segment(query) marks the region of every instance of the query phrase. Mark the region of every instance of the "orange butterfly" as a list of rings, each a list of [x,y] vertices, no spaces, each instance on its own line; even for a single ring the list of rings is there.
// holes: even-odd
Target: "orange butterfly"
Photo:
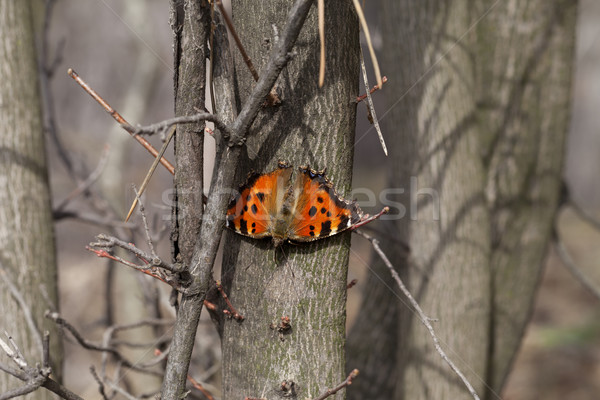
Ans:
[[[316,171],[306,166],[299,168],[299,173],[292,180],[292,167],[280,160],[278,169],[267,174],[250,173],[246,181],[229,203],[226,219],[226,226],[240,234],[254,238],[272,237],[275,248],[286,241],[295,242],[307,242],[328,237],[349,229],[354,229],[374,219],[387,212],[387,208],[373,217],[364,214],[355,201],[344,200],[336,192],[332,184],[325,176],[325,171]]]

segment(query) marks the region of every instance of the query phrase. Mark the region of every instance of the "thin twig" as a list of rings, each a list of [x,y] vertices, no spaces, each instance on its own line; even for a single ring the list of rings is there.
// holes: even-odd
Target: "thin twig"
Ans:
[[[69,400],[82,400],[80,397],[49,377],[52,369],[48,366],[44,366],[40,368],[38,363],[35,368],[29,367],[19,348],[10,335],[6,333],[13,348],[12,350],[9,345],[0,338],[0,346],[13,361],[18,365],[20,369],[16,370],[4,364],[0,363],[0,370],[1,370],[25,382],[25,385],[5,392],[0,394],[0,400],[3,400],[25,395],[38,389],[42,386],[63,398]]]
[[[558,254],[563,264],[576,279],[592,294],[598,299],[600,300],[600,290],[593,281],[586,276],[576,264],[560,237],[556,233],[554,243]]]
[[[243,59],[251,73],[255,81],[258,82],[259,80],[259,76],[253,64],[251,59],[247,53],[236,31],[232,21],[222,4],[221,0],[216,0],[217,5],[229,30]],[[276,92],[272,89],[268,95],[268,101],[267,101],[269,105],[276,105],[282,103],[278,96]]]
[[[138,257],[149,262],[151,266],[159,267],[171,272],[178,272],[178,268],[172,264],[168,263],[160,258],[146,253],[131,243],[126,242],[115,237],[102,234],[96,236],[98,241],[90,244],[91,247],[95,247],[111,251],[116,246],[132,253]]]
[[[236,309],[230,301],[227,295],[223,289],[220,281],[216,281],[216,285],[219,292],[221,294],[229,309],[230,310],[224,310],[223,312],[230,315],[235,319],[239,321],[243,321],[244,320],[244,316],[238,313]]]
[[[388,156],[388,152],[379,123],[375,110],[374,104],[369,89],[369,84],[368,79],[367,72],[364,60],[364,56],[361,47],[360,52],[360,59],[364,85],[366,90],[367,104],[372,121],[380,141],[383,150],[385,155]]]
[[[209,400],[214,400],[214,398],[211,394],[203,385],[188,374],[188,380],[192,385],[192,386],[198,390]]]
[[[458,376],[475,400],[479,400],[480,399],[475,390],[471,384],[450,358],[449,358],[441,347],[439,340],[430,322],[431,320],[423,311],[418,303],[411,294],[404,284],[394,267],[380,247],[378,240],[361,231],[355,231],[359,234],[371,242],[373,247],[390,272],[393,278],[396,282],[398,286],[407,298],[414,309],[417,313],[417,315],[422,324],[426,327],[432,339],[435,348],[442,358]]]
[[[42,366],[43,368],[50,369],[50,335],[49,331],[44,331],[43,338],[43,347]]]
[[[80,182],[74,190],[70,193],[55,207],[53,212],[59,212],[64,209],[67,204],[82,193],[87,191],[98,179],[102,173],[108,161],[109,150],[109,146],[106,145],[101,155],[99,162],[94,170],[85,180]]]
[[[373,93],[381,88],[380,86],[376,84],[369,90],[369,94],[373,94]],[[358,103],[362,101],[367,98],[368,95],[365,92],[365,94],[358,96],[356,102]],[[382,83],[387,83],[387,78],[388,77],[384,76],[382,78]]]
[[[153,259],[158,257],[156,253],[150,232],[150,230],[145,211],[144,205],[140,198],[141,193],[134,187],[133,188],[135,196],[139,203],[139,210],[142,217],[142,221],[143,223],[146,240],[148,247],[149,248]]]
[[[376,219],[389,212],[389,208],[390,207],[386,206],[380,212],[376,214],[371,216],[372,215],[367,214],[356,224],[352,226],[349,230],[353,231],[367,224]]]
[[[88,213],[77,210],[53,210],[53,217],[55,221],[66,219],[74,219],[105,228],[120,229],[132,229],[136,228],[136,224],[128,222],[123,222],[122,220],[116,219],[111,216],[103,216],[93,213]]]
[[[136,127],[129,125],[122,125],[127,131],[131,131],[137,135],[145,134],[150,135],[165,131],[177,124],[186,124],[197,123],[203,121],[213,122],[216,128],[223,133],[226,137],[230,135],[231,132],[229,128],[217,115],[205,112],[200,112],[196,114],[188,116],[180,116],[161,121],[157,123],[145,126],[140,126]]]
[[[127,222],[132,214],[138,202],[140,197],[144,192],[152,176],[164,154],[176,131],[174,127],[171,125],[171,131],[167,137],[160,150],[158,154],[155,158],[142,183],[139,191],[135,191],[136,196],[124,221]],[[145,216],[143,213],[142,216],[145,221]]]
[[[568,204],[571,206],[578,216],[591,225],[596,229],[600,231],[600,220],[582,207],[575,201],[570,198]]]
[[[90,367],[90,371],[95,381],[97,382],[98,386],[98,390],[100,394],[104,400],[109,400],[105,391],[105,387],[103,382],[98,375],[96,371],[94,366],[93,365]]]
[[[135,364],[126,359],[119,351],[113,348],[101,346],[91,342],[86,339],[68,322],[57,313],[53,312],[46,312],[45,317],[53,321],[61,327],[69,331],[81,346],[89,350],[109,353],[114,356],[117,361],[123,364],[127,368],[140,372],[157,376],[163,376],[160,372],[145,369],[141,367],[136,363]]]
[[[259,76],[253,64],[251,59],[247,53],[235,28],[231,19],[227,13],[221,1],[217,0],[216,3],[231,34],[242,57],[255,81],[259,81]]]
[[[331,389],[329,389],[318,397],[313,400],[323,400],[328,397],[336,393],[340,390],[352,384],[352,380],[356,378],[359,374],[359,370],[358,369],[354,369],[343,382],[342,382],[335,387]]]
[[[91,96],[119,123],[123,126],[126,131],[132,135],[134,139],[138,141],[147,151],[155,157],[158,155],[158,151],[144,138],[135,134],[135,129],[129,130],[131,125],[115,110],[75,72],[73,69],[69,68],[67,73]],[[174,174],[174,167],[166,158],[162,157],[160,160],[161,164],[172,174]]]

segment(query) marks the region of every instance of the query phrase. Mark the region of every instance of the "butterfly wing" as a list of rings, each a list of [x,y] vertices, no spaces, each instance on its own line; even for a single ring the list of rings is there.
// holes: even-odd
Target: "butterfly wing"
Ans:
[[[291,176],[291,169],[288,165],[280,163],[279,168],[272,172],[264,174],[253,173],[249,174],[247,180],[233,197],[228,207],[226,218],[226,226],[240,234],[254,238],[261,238],[272,236],[274,221],[278,208]]]
[[[300,175],[296,178],[295,191],[297,198],[295,212],[290,227],[289,240],[301,242],[311,241],[334,235],[347,229],[361,220],[363,213],[355,202],[345,200],[337,194],[332,184],[325,176],[323,172],[318,172],[307,167],[300,167]]]

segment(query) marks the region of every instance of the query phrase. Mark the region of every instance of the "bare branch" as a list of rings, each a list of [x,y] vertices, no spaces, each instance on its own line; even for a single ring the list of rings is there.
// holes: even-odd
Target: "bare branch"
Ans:
[[[597,230],[600,231],[600,220],[593,215],[582,207],[575,201],[571,197],[568,202],[570,206],[571,206],[578,216],[591,225]]]
[[[65,206],[76,197],[85,192],[96,182],[102,173],[108,161],[109,147],[105,146],[97,166],[93,172],[83,181],[79,182],[76,188],[70,193],[54,208],[53,212],[58,212],[64,209]]]
[[[0,393],[0,400],[5,400],[17,397],[23,396],[36,390],[39,389],[46,378],[41,375],[39,375],[34,378],[27,380],[25,385],[18,388],[12,389],[3,393]]]
[[[380,86],[376,84],[368,91],[369,93],[370,94],[374,94],[373,93],[381,88]],[[364,100],[368,96],[365,92],[365,94],[358,96],[356,102],[358,103]],[[382,83],[387,83],[387,78],[388,77],[384,76],[382,78]]]
[[[146,140],[140,136],[135,134],[135,129],[115,110],[94,90],[84,81],[79,76],[75,71],[70,68],[69,67],[68,74],[92,97],[129,133],[151,154],[155,157],[158,155],[158,151]],[[172,174],[174,174],[174,167],[166,158],[162,157],[160,160],[161,164]],[[131,128],[131,130],[127,129]]]
[[[0,370],[1,370],[27,383],[22,386],[0,394],[0,400],[13,398],[30,393],[38,389],[42,386],[51,391],[68,400],[81,400],[83,399],[49,377],[51,372],[50,366],[46,366],[47,360],[43,361],[44,366],[40,368],[38,363],[34,368],[29,367],[19,348],[10,335],[6,333],[13,348],[12,350],[5,341],[0,338],[0,346],[13,361],[19,366],[20,370],[16,370],[0,362]],[[48,335],[45,334],[44,345],[49,347]],[[47,348],[45,348],[43,353],[47,353]],[[48,356],[44,355],[44,358]]]
[[[243,321],[244,319],[243,315],[239,314],[235,307],[233,305],[230,301],[227,295],[223,289],[220,281],[217,281],[216,284],[218,290],[220,294],[221,294],[229,309],[229,310],[222,311],[226,314],[230,315],[235,319],[239,321]]]
[[[556,250],[563,264],[576,279],[592,294],[598,299],[600,300],[600,290],[593,281],[586,276],[576,264],[563,242],[558,234],[555,234],[555,240],[554,242]]]
[[[168,263],[161,259],[145,252],[138,248],[134,245],[121,240],[115,237],[102,234],[97,235],[98,242],[90,243],[90,246],[103,249],[111,252],[115,246],[119,247],[130,252],[143,260],[146,260],[150,265],[150,267],[145,268],[146,270],[152,267],[159,267],[171,272],[179,272],[178,268],[172,264]],[[136,268],[135,264],[131,264],[131,266],[137,269],[143,269],[141,268]]]
[[[161,376],[163,375],[159,372],[146,369],[138,364],[135,364],[126,359],[119,351],[111,347],[102,346],[91,342],[86,339],[69,323],[57,313],[53,312],[46,312],[45,317],[57,323],[60,327],[69,331],[81,346],[89,350],[110,353],[120,363],[127,368],[140,372],[157,376]]]
[[[227,138],[231,133],[230,129],[217,115],[206,112],[201,112],[197,114],[189,116],[180,116],[165,120],[146,126],[134,127],[130,125],[122,125],[125,130],[130,131],[137,135],[144,135],[142,134],[150,135],[165,131],[177,124],[187,124],[196,123],[204,121],[214,122],[216,128],[220,130]]]
[[[458,376],[475,400],[479,400],[480,399],[475,390],[471,384],[450,358],[449,358],[441,347],[439,340],[431,324],[431,320],[423,311],[418,303],[407,289],[394,267],[380,247],[378,240],[361,231],[355,231],[359,234],[371,242],[373,247],[390,272],[393,278],[396,282],[398,286],[407,298],[416,312],[418,317],[421,322],[427,329],[432,339],[435,348],[442,358]]]
[[[109,400],[106,394],[104,384],[103,382],[98,375],[96,371],[94,366],[90,366],[90,371],[95,381],[97,382],[98,386],[98,390],[100,394],[104,400]]]
[[[354,369],[348,376],[345,380],[336,386],[335,388],[329,389],[318,397],[313,400],[323,400],[328,397],[336,393],[340,390],[352,384],[352,380],[356,378],[359,374],[359,370],[358,369]]]

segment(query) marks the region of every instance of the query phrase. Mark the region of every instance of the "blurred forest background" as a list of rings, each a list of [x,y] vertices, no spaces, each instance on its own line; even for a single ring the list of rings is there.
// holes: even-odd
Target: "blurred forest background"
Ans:
[[[86,94],[66,74],[67,67],[73,68],[132,124],[147,125],[173,116],[172,32],[169,23],[169,2],[161,0],[58,0],[54,8],[49,33],[50,55],[60,53],[60,63],[50,85],[58,132],[64,145],[76,162],[77,167],[92,171],[101,159],[106,143],[110,144],[109,160],[97,184],[117,210],[124,216],[133,198],[131,183],[139,185],[152,161],[151,157],[136,143]],[[546,268],[539,291],[534,314],[507,386],[501,396],[505,399],[597,399],[600,392],[600,314],[599,299],[590,294],[563,266],[551,245]],[[565,167],[565,180],[578,204],[595,215],[600,215],[600,187],[597,176],[600,169],[600,49],[600,1],[580,0],[577,41],[576,75],[574,82],[572,120]],[[105,228],[72,219],[63,219],[56,224],[60,286],[61,313],[89,339],[100,341],[106,316],[106,289],[107,263],[84,249]],[[567,207],[558,214],[560,235],[578,266],[600,289],[600,245],[600,234]],[[365,106],[360,104],[358,110],[353,188],[371,188],[376,194],[384,185],[384,171],[387,165],[375,133],[367,120]],[[65,346],[65,385],[84,397],[97,397],[97,386],[88,370],[99,358],[67,339]],[[144,312],[144,297],[135,289],[141,277],[118,266],[112,307],[116,321],[136,321]],[[173,177],[159,167],[145,195],[145,204],[155,229],[170,222],[170,191]],[[360,285],[368,271],[365,260],[369,260],[369,244],[354,238],[350,278],[358,278],[358,289],[349,290],[349,325],[359,303]],[[56,146],[48,139],[51,187],[55,205],[76,187],[59,159]],[[204,312],[204,320],[198,335],[205,353],[214,366],[220,352],[217,334]],[[375,46],[381,53],[381,36],[377,20],[378,1],[370,0],[365,6]],[[401,94],[386,92],[385,88],[374,96],[375,104],[392,104],[402,108]],[[85,214],[87,205],[85,199],[78,199],[67,207]],[[167,236],[162,238],[157,253],[167,258],[170,253]],[[168,291],[164,290],[161,307],[169,314]],[[379,105],[376,109],[381,121],[388,110]],[[212,153],[213,140],[205,141],[207,154]],[[209,380],[215,371],[206,370],[204,378]],[[391,81],[395,71],[382,71]],[[160,147],[160,138],[151,138],[156,148]],[[206,177],[208,182],[212,171],[206,168]],[[383,134],[390,137],[395,132],[387,131]]]

